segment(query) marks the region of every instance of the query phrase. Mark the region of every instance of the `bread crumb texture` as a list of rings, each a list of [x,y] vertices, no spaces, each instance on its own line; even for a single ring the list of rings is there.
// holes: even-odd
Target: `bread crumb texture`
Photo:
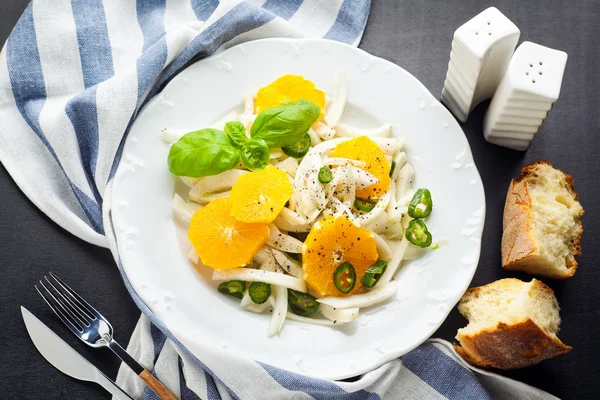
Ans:
[[[557,336],[560,324],[559,306],[552,289],[536,279],[526,282],[511,278],[506,278],[481,287],[469,289],[460,301],[458,308],[460,313],[470,321],[465,328],[459,329],[456,338],[460,343],[453,344],[460,355],[475,366],[505,369],[520,368],[536,364],[541,361],[570,351],[571,347],[563,344]]]
[[[580,219],[584,212],[574,188],[572,178],[560,170],[553,168],[550,163],[542,161],[524,167],[519,177],[511,182],[507,195],[504,214],[502,245],[502,265],[504,269],[520,270],[533,274],[554,278],[563,279],[573,275],[577,267],[575,257],[581,254],[580,240],[583,230]]]

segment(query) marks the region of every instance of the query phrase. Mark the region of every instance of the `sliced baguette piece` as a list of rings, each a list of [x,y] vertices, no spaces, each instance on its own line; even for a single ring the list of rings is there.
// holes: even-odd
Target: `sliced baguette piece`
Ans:
[[[571,176],[553,167],[549,162],[540,161],[523,168],[519,177],[511,182],[507,195],[503,217],[502,256],[502,267],[507,270],[520,270],[536,275],[557,279],[564,279],[573,276],[578,264],[574,257],[581,254],[580,239],[584,230],[580,219],[584,212],[574,188]]]
[[[559,306],[553,291],[539,280],[534,279],[530,282],[524,282],[517,279],[509,278],[499,280],[484,286],[469,289],[459,302],[458,310],[470,322],[465,328],[459,329],[456,338],[460,343],[454,343],[454,347],[464,359],[475,366],[508,369],[527,367],[571,350],[570,346],[563,344],[557,335],[560,323]]]

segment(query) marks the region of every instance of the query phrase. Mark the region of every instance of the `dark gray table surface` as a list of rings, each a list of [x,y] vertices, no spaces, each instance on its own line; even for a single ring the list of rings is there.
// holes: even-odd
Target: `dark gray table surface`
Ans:
[[[559,337],[574,348],[571,352],[533,367],[503,374],[535,386],[565,399],[600,399],[600,329],[600,270],[597,265],[600,258],[600,249],[596,242],[600,235],[600,219],[595,207],[600,201],[600,95],[598,91],[600,62],[600,3],[596,0],[530,0],[466,1],[373,0],[371,13],[360,48],[392,61],[412,73],[438,98],[441,91],[446,71],[453,31],[464,22],[490,5],[496,6],[521,28],[521,39],[566,51],[569,55],[560,98],[549,114],[528,152],[522,153],[487,144],[482,135],[482,121],[487,103],[480,105],[463,126],[485,186],[487,210],[481,257],[472,286],[482,285],[504,277],[531,278],[524,274],[504,272],[500,267],[501,220],[506,190],[511,178],[516,176],[523,165],[545,158],[573,176],[576,188],[586,212],[583,221],[585,231],[582,242],[583,254],[579,259],[580,266],[573,278],[565,281],[543,280],[554,289],[561,305],[562,328]],[[32,285],[49,269],[66,278],[92,303],[96,305],[115,326],[117,339],[126,344],[140,313],[127,293],[110,253],[77,239],[60,228],[42,213],[21,193],[4,168],[0,166],[0,254],[1,272],[0,341],[0,399],[100,399],[110,397],[95,385],[74,380],[60,373],[43,360],[29,340],[20,316],[19,305],[25,305],[110,377],[115,378],[119,362],[109,351],[92,351],[65,330],[42,302]],[[4,42],[28,1],[24,0],[1,0],[0,5],[0,41]],[[458,328],[466,323],[455,309],[434,336],[452,340]]]

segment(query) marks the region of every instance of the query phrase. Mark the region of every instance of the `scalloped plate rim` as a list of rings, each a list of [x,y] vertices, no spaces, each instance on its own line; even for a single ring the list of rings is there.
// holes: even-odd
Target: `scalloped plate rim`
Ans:
[[[324,46],[328,49],[326,53],[336,52],[335,48],[350,49],[362,60],[367,60],[367,70],[372,62],[380,63],[385,66],[385,71],[401,72],[402,78],[417,84],[419,95],[423,95],[423,101],[431,102],[431,107],[440,105],[438,101],[421,82],[400,67],[386,60],[373,56],[362,50],[341,43],[319,39],[262,39],[241,44],[193,64],[173,78],[163,89],[161,93],[151,100],[140,112],[125,142],[122,161],[115,175],[111,202],[112,216],[119,253],[125,255],[129,253],[128,244],[129,227],[125,220],[126,211],[125,202],[120,196],[121,185],[127,182],[129,175],[143,169],[144,162],[136,168],[136,162],[126,160],[126,152],[135,147],[132,143],[138,143],[136,128],[140,123],[140,119],[147,118],[150,111],[161,105],[170,94],[171,88],[181,82],[186,82],[187,75],[192,75],[199,65],[203,66],[216,63],[223,60],[226,69],[229,62],[228,56],[236,51],[241,52],[248,48],[266,46],[281,50],[281,46],[297,46],[304,50],[306,46]],[[448,110],[440,106],[440,118],[444,118],[446,130],[460,132],[458,139],[464,147],[462,158],[463,166],[470,163],[475,172],[471,180],[476,182],[472,185],[478,189],[480,199],[478,220],[473,224],[470,236],[479,241],[475,253],[469,254],[471,258],[463,263],[468,269],[460,288],[447,297],[437,301],[444,316],[428,327],[428,335],[423,335],[422,339],[381,354],[358,366],[349,365],[345,367],[338,364],[320,368],[319,373],[312,373],[301,368],[283,364],[276,359],[262,362],[298,373],[324,379],[342,379],[363,374],[406,353],[425,341],[444,321],[446,317],[468,287],[475,273],[481,250],[481,241],[485,216],[485,196],[480,176],[474,163],[469,145],[460,127]],[[142,290],[134,289],[141,299],[161,321],[169,317],[164,308],[154,308],[149,295]],[[190,347],[194,347],[193,338],[182,332],[181,326],[174,326],[171,322],[163,321],[166,327],[172,332],[178,332],[175,336]],[[126,271],[133,272],[135,266],[123,261],[123,272],[130,278]],[[130,279],[132,286],[140,288],[144,284]],[[192,349],[191,351],[201,360],[203,356]],[[156,130],[155,140],[161,140],[158,134],[159,126]],[[274,347],[281,338],[272,339]],[[361,327],[353,334],[360,335]],[[281,55],[277,57],[291,57],[295,55]],[[159,160],[167,170],[165,161]],[[349,88],[353,81],[349,78]],[[293,329],[286,325],[283,329]],[[266,335],[266,325],[263,333]],[[242,312],[240,309],[233,312]],[[130,257],[124,256],[124,260]]]

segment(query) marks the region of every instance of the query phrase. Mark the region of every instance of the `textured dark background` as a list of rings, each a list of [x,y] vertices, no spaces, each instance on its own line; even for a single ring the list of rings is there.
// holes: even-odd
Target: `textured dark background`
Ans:
[[[600,202],[600,160],[600,95],[597,90],[600,66],[600,3],[596,0],[528,0],[466,1],[373,0],[371,15],[360,47],[373,54],[390,60],[412,73],[438,98],[441,91],[446,71],[453,31],[464,22],[489,6],[495,5],[521,29],[521,39],[566,51],[569,55],[560,98],[551,111],[528,152],[522,153],[488,144],[483,138],[481,126],[487,103],[480,104],[463,127],[484,183],[487,201],[487,213],[480,263],[471,286],[478,286],[508,276],[530,280],[529,275],[504,272],[500,267],[501,218],[506,190],[510,181],[525,164],[544,158],[573,176],[580,200],[586,211],[584,218],[583,254],[579,259],[580,266],[574,277],[562,282],[545,280],[555,291],[562,308],[561,340],[574,347],[571,352],[527,369],[508,372],[506,376],[523,381],[565,399],[600,399],[600,291],[599,246],[600,224],[596,204]],[[57,371],[42,359],[29,340],[20,316],[19,305],[25,305],[111,378],[116,376],[119,361],[107,350],[91,350],[64,329],[35,292],[33,284],[49,269],[76,285],[89,301],[100,309],[116,328],[117,339],[125,344],[140,314],[127,292],[109,252],[86,243],[65,232],[44,215],[21,193],[4,168],[0,166],[0,262],[2,266],[1,282],[0,331],[0,392],[3,399],[99,399],[110,397],[96,386],[71,379]],[[0,5],[0,42],[4,42],[28,2],[24,0],[1,0]],[[455,309],[434,336],[452,340],[458,328],[466,323]]]

